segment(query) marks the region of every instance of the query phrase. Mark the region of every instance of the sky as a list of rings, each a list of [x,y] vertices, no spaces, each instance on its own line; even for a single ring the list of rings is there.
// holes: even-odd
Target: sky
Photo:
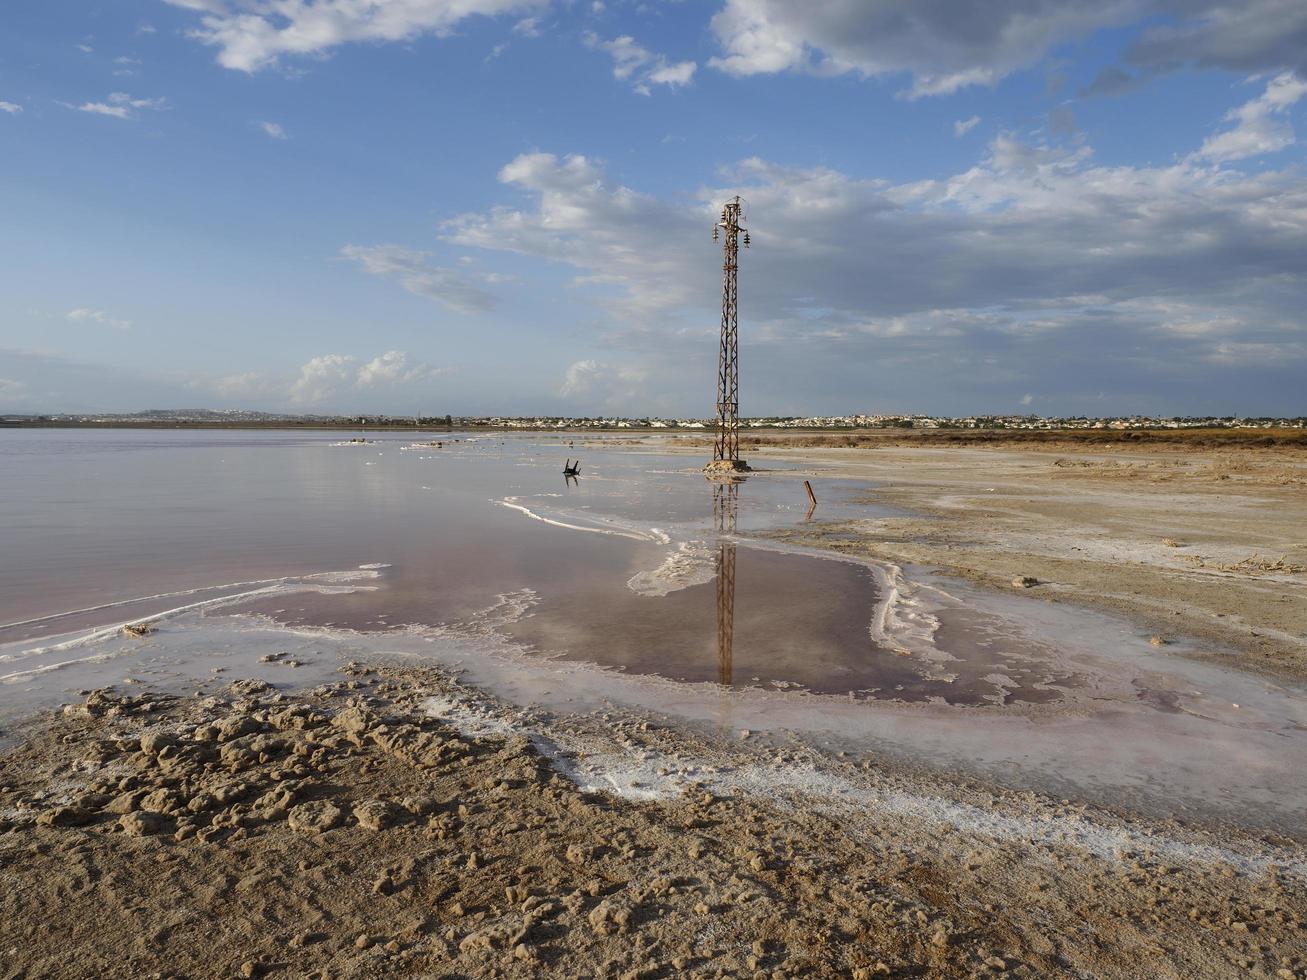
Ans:
[[[8,0],[0,14],[0,412],[122,412],[179,406],[321,413],[712,416],[722,267],[710,232],[723,201],[741,195],[753,244],[740,263],[741,413],[748,416],[872,413],[1099,415],[1307,415],[1307,160],[1296,134],[1307,122],[1307,2],[1296,0],[436,0]]]

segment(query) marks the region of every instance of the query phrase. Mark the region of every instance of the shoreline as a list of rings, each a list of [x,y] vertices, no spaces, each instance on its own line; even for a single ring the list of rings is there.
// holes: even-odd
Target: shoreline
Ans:
[[[820,506],[812,523],[760,535],[779,541],[896,564],[933,568],[997,593],[1019,592],[1051,601],[1127,615],[1154,633],[1160,646],[1170,646],[1173,636],[1193,636],[1208,645],[1206,653],[1187,651],[1182,655],[1279,680],[1307,683],[1307,533],[1307,453],[1243,445],[1227,455],[1224,447],[1127,445],[1008,445],[949,447],[888,443],[870,447],[840,448],[765,444],[753,452],[761,478],[860,480],[870,486],[857,500],[897,509],[908,516],[822,522]],[[647,440],[640,447],[684,456],[700,448]],[[1013,586],[1022,577],[1036,580],[1029,588]],[[793,467],[767,471],[768,461]]]

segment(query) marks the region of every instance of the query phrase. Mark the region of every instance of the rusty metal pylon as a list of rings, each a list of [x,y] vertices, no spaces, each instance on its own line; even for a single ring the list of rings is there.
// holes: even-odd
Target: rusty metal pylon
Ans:
[[[750,245],[749,231],[741,226],[741,199],[737,196],[723,207],[720,222],[714,225],[713,240],[718,241],[724,231],[723,252],[723,283],[721,331],[717,383],[717,420],[713,461],[739,462],[738,421],[739,399],[738,300],[737,276],[740,241],[747,249]]]

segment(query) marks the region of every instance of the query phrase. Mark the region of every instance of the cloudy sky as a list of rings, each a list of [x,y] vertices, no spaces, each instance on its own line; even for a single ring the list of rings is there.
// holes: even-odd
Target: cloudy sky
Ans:
[[[713,215],[732,193],[744,196],[754,247],[741,261],[742,410],[746,415],[868,412],[1299,415],[1307,411],[1307,163],[1296,132],[1307,125],[1307,3],[1297,0],[428,0],[8,0],[0,23],[0,411],[106,411],[191,406],[329,412],[709,415],[712,410],[721,260],[710,239]]]

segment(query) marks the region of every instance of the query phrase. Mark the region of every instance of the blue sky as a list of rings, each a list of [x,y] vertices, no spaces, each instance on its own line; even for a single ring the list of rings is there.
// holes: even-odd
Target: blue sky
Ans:
[[[751,415],[882,411],[1298,415],[1307,411],[1307,184],[1300,130],[1307,101],[1307,5],[1298,0],[915,0],[716,0],[632,3],[555,0],[143,0],[13,0],[0,22],[0,411],[120,411],[185,406],[328,412],[710,415],[712,409],[721,262],[709,236],[721,200],[743,194],[756,245],[741,262],[742,412]]]

